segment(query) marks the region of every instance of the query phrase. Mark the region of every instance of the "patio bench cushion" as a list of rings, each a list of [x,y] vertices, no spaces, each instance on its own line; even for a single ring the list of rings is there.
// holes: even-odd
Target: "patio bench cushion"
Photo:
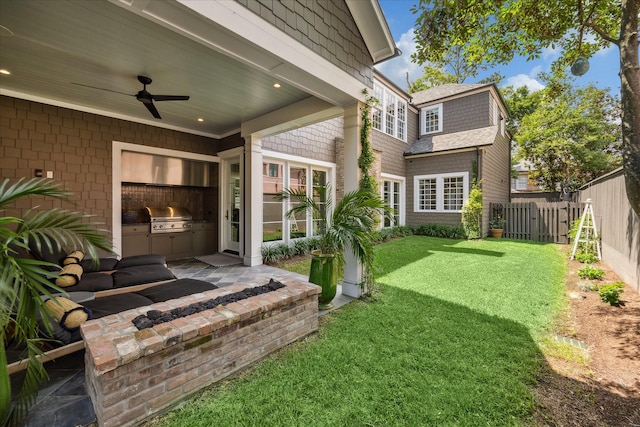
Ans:
[[[197,293],[201,293],[209,290],[213,290],[219,288],[215,285],[207,282],[194,279],[179,279],[175,281],[150,287],[136,293],[149,299],[155,303],[179,298]]]
[[[169,269],[163,265],[157,264],[150,265],[143,265],[117,269],[111,274],[113,281],[113,288],[119,288],[149,283],[171,280],[175,279],[175,277]]]

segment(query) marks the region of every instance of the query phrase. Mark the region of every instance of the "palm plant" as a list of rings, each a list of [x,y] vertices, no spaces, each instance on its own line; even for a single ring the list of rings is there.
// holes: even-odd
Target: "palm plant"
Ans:
[[[29,241],[39,248],[46,248],[51,251],[56,247],[80,249],[93,259],[98,259],[97,249],[111,253],[110,239],[106,229],[99,228],[101,224],[89,221],[90,215],[59,208],[38,211],[38,206],[29,209],[22,217],[4,216],[6,208],[11,204],[32,196],[44,196],[66,201],[71,194],[49,179],[33,179],[27,180],[23,178],[12,184],[8,178],[0,186],[0,336],[2,343],[0,347],[0,421],[4,424],[10,417],[13,422],[19,421],[34,402],[40,383],[47,378],[47,374],[38,356],[43,355],[41,348],[44,342],[39,333],[38,316],[44,309],[43,295],[50,297],[52,292],[62,292],[53,283],[58,274],[50,270],[55,264],[23,256],[29,251]],[[25,377],[20,389],[13,414],[11,410],[11,388],[7,362],[6,345],[11,341],[25,348],[25,357],[28,361]]]
[[[394,211],[383,201],[379,195],[369,190],[361,189],[355,190],[345,194],[341,200],[333,206],[331,198],[326,196],[330,190],[330,185],[314,187],[314,194],[309,196],[304,189],[286,189],[278,197],[282,200],[291,200],[293,205],[287,213],[287,217],[295,220],[296,215],[310,213],[317,226],[318,250],[320,254],[335,256],[339,266],[344,263],[344,253],[347,248],[351,250],[358,261],[364,265],[367,274],[371,273],[374,260],[374,247],[376,240],[375,233],[382,217],[393,218]]]

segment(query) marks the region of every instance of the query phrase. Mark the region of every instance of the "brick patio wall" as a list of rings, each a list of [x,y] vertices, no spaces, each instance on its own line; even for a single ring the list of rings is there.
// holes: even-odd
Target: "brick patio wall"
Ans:
[[[130,321],[151,309],[164,311],[240,291],[248,285],[239,284],[124,312],[87,322],[80,327],[86,346],[85,369],[88,390],[100,427],[131,426],[170,408],[190,395],[250,365],[269,354],[317,330],[318,326],[318,294],[321,288],[305,282],[289,280],[284,288],[233,303],[139,331]]]

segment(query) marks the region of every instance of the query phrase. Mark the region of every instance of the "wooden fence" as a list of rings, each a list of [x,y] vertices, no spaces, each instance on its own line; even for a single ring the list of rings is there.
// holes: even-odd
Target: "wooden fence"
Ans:
[[[566,244],[569,243],[568,233],[573,221],[581,215],[581,204],[574,202],[565,202],[543,203],[529,202],[527,203],[510,203],[502,204],[490,203],[490,212],[493,217],[498,214],[506,221],[504,226],[503,237],[507,238]]]

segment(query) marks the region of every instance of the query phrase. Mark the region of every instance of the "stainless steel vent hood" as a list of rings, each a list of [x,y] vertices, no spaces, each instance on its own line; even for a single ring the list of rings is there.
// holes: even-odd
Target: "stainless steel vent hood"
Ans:
[[[122,182],[151,184],[152,185],[167,185],[209,187],[213,185],[211,164],[206,162],[135,152],[123,151],[121,159],[122,177]]]

